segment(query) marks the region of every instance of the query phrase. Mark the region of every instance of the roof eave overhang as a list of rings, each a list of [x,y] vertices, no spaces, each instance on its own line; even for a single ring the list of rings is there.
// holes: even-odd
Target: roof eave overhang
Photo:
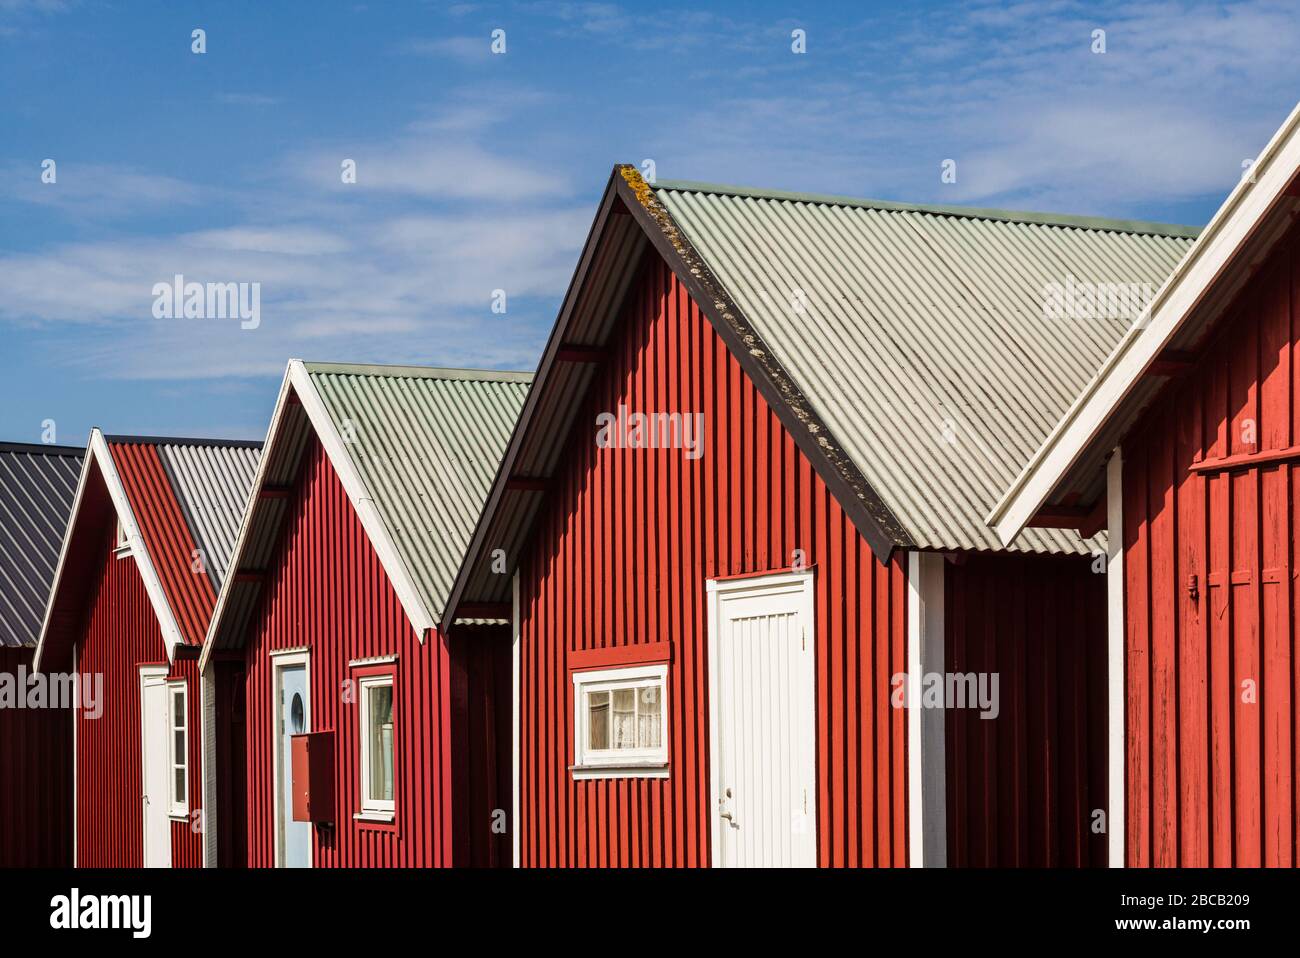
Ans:
[[[1234,264],[1237,254],[1260,226],[1287,196],[1300,170],[1300,105],[1296,106],[1254,163],[1251,175],[1241,180],[1157,293],[1138,321],[1121,340],[1084,392],[1078,397],[985,520],[1004,544],[1010,544],[1033,519],[1077,463],[1092,452],[1109,423],[1122,411],[1136,384],[1156,361],[1187,318],[1198,308],[1221,275]]]
[[[144,541],[105,437],[99,428],[92,428],[84,461],[49,597],[33,664],[34,670],[40,670],[53,611],[60,590],[74,531],[91,471],[97,465],[139,571],[151,606],[158,621],[169,663],[174,660],[177,647],[186,645],[185,641]]]
[[[420,642],[437,624],[420,596],[409,571],[404,563],[363,479],[353,463],[344,442],[301,359],[290,359],[285,373],[236,539],[227,574],[219,592],[203,645],[199,668],[204,672],[214,652],[216,639],[245,555],[254,520],[278,439],[285,410],[292,394],[301,403],[314,431],[342,484]]]
[[[854,464],[704,261],[687,236],[634,167],[620,164],[613,169],[556,322],[543,354],[529,397],[522,411],[439,621],[453,624],[474,570],[479,562],[495,517],[550,378],[573,310],[611,214],[618,208],[630,214],[650,243],[684,285],[832,493],[881,561],[888,561],[895,548],[911,546],[913,540]]]

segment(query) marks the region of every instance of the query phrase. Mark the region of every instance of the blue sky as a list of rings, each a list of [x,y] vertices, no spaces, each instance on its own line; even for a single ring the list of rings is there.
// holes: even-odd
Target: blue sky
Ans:
[[[534,368],[612,164],[653,159],[658,176],[902,200],[994,206],[1203,224],[1300,96],[1300,21],[1290,3],[1026,4],[700,4],[228,2],[218,3],[0,0],[0,440],[39,441],[43,420],[55,420],[59,442],[82,444],[92,424],[113,432],[262,438],[287,358]],[[260,282],[261,326],[247,331],[231,320],[154,318],[152,286],[178,273],[195,282]],[[340,182],[342,160],[356,160],[357,183]],[[42,160],[56,160],[57,183],[41,183]],[[206,30],[207,53],[191,52],[193,29]],[[807,53],[791,52],[793,29],[806,30]],[[957,182],[940,182],[943,160],[957,161]],[[490,52],[492,30],[505,30],[506,53]],[[494,289],[507,292],[507,313],[491,312]],[[1091,52],[1093,30],[1106,30],[1106,53]]]

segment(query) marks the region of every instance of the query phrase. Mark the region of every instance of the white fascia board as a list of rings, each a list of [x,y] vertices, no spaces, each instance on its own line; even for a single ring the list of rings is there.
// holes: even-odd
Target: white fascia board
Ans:
[[[98,458],[105,483],[144,583],[146,591],[160,626],[169,662],[174,661],[175,647],[185,645],[184,638],[147,549],[110,451],[101,430],[94,428],[91,434],[89,450]]]
[[[66,529],[54,580],[47,601],[46,612],[33,664],[34,670],[39,670],[56,597],[61,586],[72,537],[92,469],[98,465],[118,519],[122,526],[133,558],[140,572],[149,600],[159,624],[169,662],[173,660],[175,647],[184,644],[184,639],[142,538],[139,528],[102,432],[97,427],[92,429],[72,509]]]
[[[46,606],[33,663],[33,671],[40,671],[42,656],[51,620],[55,597],[60,585],[71,544],[71,540],[76,519],[81,507],[90,472],[93,467],[93,457],[88,446],[83,458],[83,463],[68,520],[65,528],[54,578],[46,599]]]
[[[288,375],[308,417],[350,500],[420,642],[424,642],[426,634],[436,628],[437,622],[425,605],[390,532],[375,504],[373,497],[303,363],[299,360],[290,360]]]
[[[1125,335],[1095,377],[1050,434],[986,519],[1006,546],[1013,541],[1066,474],[1084,454],[1139,380],[1223,271],[1300,170],[1300,108],[1299,104],[1259,156],[1249,178],[1244,176],[1157,293],[1139,321]]]
[[[199,660],[199,671],[202,675],[207,668],[215,640],[215,636],[229,600],[229,596],[242,562],[251,530],[251,525],[272,457],[273,446],[279,434],[280,426],[290,390],[290,374],[286,371],[277,399],[247,499],[225,576],[219,589]]]

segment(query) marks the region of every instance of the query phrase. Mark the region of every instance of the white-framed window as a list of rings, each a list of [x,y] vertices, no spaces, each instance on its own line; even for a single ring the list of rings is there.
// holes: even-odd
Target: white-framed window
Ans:
[[[363,676],[359,681],[361,716],[361,814],[392,818],[395,811],[394,744],[394,676],[390,674]]]
[[[188,813],[188,764],[187,689],[183,681],[168,685],[168,719],[170,735],[169,800],[169,815],[177,817],[186,817]]]
[[[575,765],[572,770],[575,778],[615,777],[667,777],[667,663],[661,664],[575,672],[573,676],[574,690],[574,744]]]
[[[119,557],[128,553],[130,549],[130,544],[124,526],[119,517],[116,521],[115,527],[114,550],[114,554]]]

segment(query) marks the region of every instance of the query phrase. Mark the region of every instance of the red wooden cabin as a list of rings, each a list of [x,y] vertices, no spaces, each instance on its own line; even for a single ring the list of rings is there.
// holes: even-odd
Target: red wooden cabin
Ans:
[[[0,867],[29,866],[58,867],[72,864],[71,815],[71,713],[47,700],[42,708],[29,708],[30,677],[45,607],[80,470],[82,452],[79,448],[0,442],[0,804],[5,822],[0,832]]]
[[[983,523],[988,509],[1123,333],[1124,321],[1105,317],[1086,326],[1043,320],[1045,286],[1094,273],[1158,286],[1188,246],[1194,231],[1133,223],[893,204],[680,183],[646,184],[629,166],[614,171],[536,377],[441,621],[451,624],[470,608],[514,621],[514,861],[523,866],[1096,864],[1104,860],[1105,765],[1105,577],[1093,571],[1098,543],[1069,531],[1029,530],[1005,548]],[[894,687],[901,675],[965,673],[988,682],[990,708],[903,708]]]
[[[49,598],[35,663],[44,674],[75,672],[102,680],[102,708],[98,716],[79,708],[73,722],[74,772],[72,786],[75,864],[80,867],[198,867],[204,862],[202,780],[212,769],[200,732],[200,717],[210,695],[198,681],[198,654],[228,562],[239,515],[257,463],[260,443],[104,435],[92,430]]]
[[[1295,866],[1300,850],[1295,818],[1300,811],[1300,661],[1296,655],[1300,529],[1296,499],[1300,465],[1300,117],[1297,107],[1231,194],[1150,306],[1149,320],[1126,336],[989,517],[1006,538],[1030,522],[1066,525],[1086,513],[1107,515],[1109,526],[1109,642],[1112,679],[1109,701],[1112,806],[1111,861],[1114,865],[1170,867]]]
[[[505,620],[467,610],[454,640],[436,627],[435,611],[441,609],[531,378],[528,374],[412,367],[304,363],[294,360],[288,367],[236,547],[232,574],[221,593],[205,647],[201,668],[216,690],[210,737],[224,775],[210,783],[209,807],[218,807],[217,828],[209,833],[220,865],[331,867],[488,865],[508,862],[509,634]]]

